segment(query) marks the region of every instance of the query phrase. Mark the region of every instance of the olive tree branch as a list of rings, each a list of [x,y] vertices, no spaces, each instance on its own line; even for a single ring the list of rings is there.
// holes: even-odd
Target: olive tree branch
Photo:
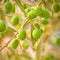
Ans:
[[[1,48],[0,49],[0,53],[5,47],[9,46],[8,45],[15,36],[16,38],[16,35],[17,35],[20,29],[24,27],[25,24],[26,26],[26,23],[30,20],[26,20],[24,24],[22,26],[18,31],[18,32],[15,32],[17,33],[5,44],[7,45],[5,45]]]
[[[16,33],[6,44],[7,45],[4,45],[1,49],[0,47],[0,52],[6,47],[7,47],[11,40],[15,37],[17,36],[15,35],[17,35],[19,31],[17,32]],[[17,0],[15,0],[15,1],[22,11],[25,13],[25,12],[22,6],[21,1]],[[19,30],[22,28],[24,28],[26,24],[29,20],[26,20],[26,21]]]

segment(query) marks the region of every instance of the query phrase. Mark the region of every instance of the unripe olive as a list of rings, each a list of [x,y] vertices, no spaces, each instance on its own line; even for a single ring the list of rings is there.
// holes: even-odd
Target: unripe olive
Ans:
[[[43,13],[41,15],[42,18],[44,18],[48,19],[49,18],[49,14],[48,11],[44,10],[43,9]]]
[[[9,46],[15,49],[18,47],[18,43],[19,43],[17,39],[15,37],[10,43],[9,45],[11,45]]]
[[[13,6],[10,2],[6,2],[4,6],[4,10],[6,13],[10,13],[12,9],[12,5]]]
[[[3,32],[6,28],[6,26],[5,21],[1,20],[0,21],[0,32]]]
[[[25,30],[21,29],[18,33],[17,37],[18,35],[18,39],[19,37],[22,41],[23,40],[26,38],[26,34]]]
[[[25,13],[27,13],[32,10],[30,8],[26,8],[25,11]]]
[[[19,23],[19,17],[17,16],[13,16],[11,19],[11,23],[14,27],[15,26]]]
[[[46,25],[47,23],[48,25],[48,20],[46,19],[42,19],[42,24]]]
[[[36,28],[40,29],[40,25],[37,23],[34,24]]]
[[[34,10],[36,14],[36,15],[41,16],[41,15],[43,12],[42,8],[40,6],[36,6]]]
[[[60,8],[59,4],[56,2],[55,2],[52,4],[53,10],[55,13],[59,12]]]
[[[34,19],[36,16],[35,12],[33,11],[35,10],[31,10],[27,15],[28,18],[30,19]]]
[[[41,35],[42,33],[41,29],[37,29],[37,28],[33,30],[32,35],[34,39],[38,39]]]

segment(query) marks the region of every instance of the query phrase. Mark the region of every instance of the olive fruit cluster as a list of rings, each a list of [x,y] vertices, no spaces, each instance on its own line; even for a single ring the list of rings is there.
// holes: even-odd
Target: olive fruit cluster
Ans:
[[[4,6],[4,9],[5,13],[15,12],[15,7],[8,1],[7,1]]]
[[[37,23],[34,24],[34,25],[36,28],[32,31],[32,35],[33,39],[37,40],[38,39],[39,39],[43,32],[43,30],[41,29],[39,24]]]
[[[42,33],[42,29],[38,28],[40,29],[37,28],[32,31],[32,35],[34,39],[38,39],[41,35]],[[18,32],[17,36],[19,39],[24,40],[26,37],[26,33],[24,29],[22,29]]]
[[[34,19],[36,16],[40,16],[40,17],[48,19],[49,18],[49,14],[48,11],[44,10],[39,6],[37,6],[35,7],[30,9],[26,9],[25,12],[26,13],[28,18],[30,19]]]
[[[31,10],[27,15],[28,18],[31,19],[35,18],[37,16],[34,11],[35,10]]]
[[[48,19],[49,18],[49,14],[47,10],[41,8],[41,6],[37,6],[33,8],[29,8],[25,9],[26,16],[30,19],[34,19],[36,16],[40,16],[40,17]],[[54,13],[55,12],[59,12],[60,8],[59,4],[56,2],[55,1],[52,5]]]
[[[1,20],[0,21],[0,32],[3,32],[6,28],[6,26],[5,21]]]
[[[34,39],[38,39],[41,35],[41,33],[42,33],[40,29],[37,28],[33,30],[32,35]],[[24,29],[22,29],[18,32],[17,36],[19,39],[24,40],[26,37],[26,33]],[[10,47],[11,47],[15,49],[16,49],[18,45],[18,41],[15,37],[10,43]],[[27,49],[28,48],[28,44],[24,42],[21,44],[24,49]]]
[[[60,7],[58,3],[57,2],[53,2],[52,7],[53,7],[53,11],[56,13],[60,11]]]
[[[39,6],[36,6],[34,10],[35,10],[35,13],[39,16],[43,18],[49,18],[49,14],[48,11],[44,10]]]

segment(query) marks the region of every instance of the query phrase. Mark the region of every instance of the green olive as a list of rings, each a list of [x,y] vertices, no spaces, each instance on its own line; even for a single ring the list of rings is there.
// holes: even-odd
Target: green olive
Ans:
[[[15,38],[12,40],[11,41],[9,45],[11,47],[15,49],[18,47],[18,43],[19,43],[17,39]]]
[[[4,6],[4,10],[6,13],[10,13],[12,10],[13,5],[9,2],[6,2]]]
[[[0,32],[4,32],[2,31],[6,30],[6,26],[5,21],[1,20],[0,21]]]
[[[19,23],[19,17],[17,16],[13,16],[11,19],[11,23],[14,27],[15,26]]]
[[[42,12],[43,14],[43,10],[40,6],[36,6],[34,10],[36,14],[36,15],[41,16]]]
[[[50,54],[46,54],[43,58],[43,60],[54,60],[53,56]]]
[[[36,15],[34,10],[30,10],[32,11],[28,12],[27,16],[29,19],[33,19],[37,16]]]
[[[22,42],[22,44],[21,44],[24,49],[27,49],[28,48],[28,44],[26,42]]]
[[[34,39],[38,39],[41,35],[42,33],[41,29],[37,29],[37,28],[33,30],[32,35]]]
[[[57,2],[53,2],[52,7],[53,7],[53,11],[56,13],[59,12],[60,8],[59,4]]]
[[[34,24],[36,28],[40,29],[40,25],[37,23]]]
[[[26,34],[25,30],[21,29],[18,33],[17,37],[18,35],[18,39],[19,37],[22,41],[23,40],[26,38]]]
[[[42,24],[46,25],[47,23],[48,25],[48,20],[46,19],[42,19]]]
[[[25,11],[25,16],[27,16],[27,14],[32,10],[30,8],[26,8]]]
[[[48,11],[44,10],[43,9],[43,13],[41,15],[42,18],[44,18],[48,19],[49,18],[49,14]]]

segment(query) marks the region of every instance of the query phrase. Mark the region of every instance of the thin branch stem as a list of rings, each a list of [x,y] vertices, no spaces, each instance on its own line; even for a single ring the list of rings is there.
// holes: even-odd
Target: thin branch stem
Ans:
[[[20,8],[21,9],[23,13],[25,13],[24,8],[23,8],[20,0],[14,0]]]
[[[1,4],[3,5],[5,0],[2,0]]]
[[[2,9],[0,9],[0,15],[2,20],[5,20],[5,15]]]
[[[41,1],[39,0],[38,1],[38,5],[41,5],[42,3],[42,0]]]

